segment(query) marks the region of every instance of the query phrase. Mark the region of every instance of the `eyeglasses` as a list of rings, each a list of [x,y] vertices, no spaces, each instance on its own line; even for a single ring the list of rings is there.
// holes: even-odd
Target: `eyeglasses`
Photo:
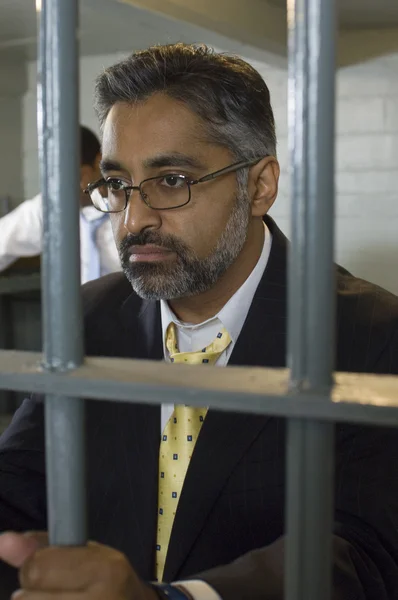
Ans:
[[[240,169],[250,167],[258,163],[263,157],[248,161],[238,162],[204,176],[196,180],[191,180],[187,176],[173,173],[169,173],[143,180],[138,186],[129,185],[121,179],[116,177],[102,178],[87,187],[84,192],[89,195],[93,204],[100,212],[113,213],[123,212],[127,207],[132,191],[139,191],[141,198],[148,207],[155,210],[168,210],[181,207],[189,203],[191,199],[191,186],[210,181],[220,176],[234,172]],[[99,194],[99,188],[103,188]]]

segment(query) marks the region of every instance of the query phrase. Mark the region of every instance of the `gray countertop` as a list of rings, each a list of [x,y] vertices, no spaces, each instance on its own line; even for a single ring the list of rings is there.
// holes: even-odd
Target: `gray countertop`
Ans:
[[[0,275],[0,295],[4,295],[22,292],[40,290],[41,284],[41,276],[39,272],[25,274],[17,273]]]

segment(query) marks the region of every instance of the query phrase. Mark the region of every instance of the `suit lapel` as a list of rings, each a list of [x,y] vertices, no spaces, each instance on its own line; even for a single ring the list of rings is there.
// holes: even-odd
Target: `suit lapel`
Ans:
[[[266,222],[272,234],[272,246],[266,269],[254,296],[253,301],[229,362],[230,366],[259,366],[280,367],[285,366],[286,344],[286,313],[287,291],[286,281],[287,265],[287,240],[271,218],[267,218]]]
[[[87,439],[89,524],[90,538],[114,547],[125,553],[141,577],[148,579],[153,578],[154,550],[156,535],[157,489],[158,456],[160,421],[160,412],[157,406],[137,405],[126,403],[109,403],[89,401],[86,416],[89,434]]]
[[[159,302],[147,300],[142,301],[135,294],[131,294],[123,304],[121,308],[121,321],[128,340],[127,344],[129,347],[129,356],[143,359],[156,360],[163,360],[163,347],[160,308]]]
[[[175,580],[196,539],[205,525],[207,517],[236,465],[266,424],[268,418],[232,413],[224,413],[217,411],[209,411],[200,434],[184,484],[175,519],[166,560],[164,576],[165,581]]]
[[[209,410],[205,421],[188,470],[175,519],[169,546],[165,568],[165,581],[176,578],[185,560],[205,524],[207,517],[236,465],[266,425],[269,417],[215,411]],[[273,236],[272,248],[266,270],[256,292],[246,320],[230,359],[229,365],[262,366],[270,366],[281,367],[285,365],[286,331],[286,239],[270,218],[266,220]]]

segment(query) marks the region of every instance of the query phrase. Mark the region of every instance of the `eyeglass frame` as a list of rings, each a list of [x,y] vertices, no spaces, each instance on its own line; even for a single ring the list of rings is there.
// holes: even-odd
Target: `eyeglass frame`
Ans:
[[[116,177],[110,177],[109,179],[101,178],[95,182],[89,185],[83,190],[85,194],[88,194],[94,206],[97,210],[106,214],[115,214],[120,213],[126,210],[133,191],[139,191],[141,199],[147,206],[153,210],[171,210],[185,206],[191,201],[191,186],[210,181],[220,176],[235,172],[240,169],[250,167],[259,163],[265,156],[247,161],[239,161],[221,169],[215,171],[195,180],[190,180],[187,176],[172,172],[147,178],[141,181],[139,185],[126,186],[123,189],[126,199],[124,208],[119,210],[109,211],[102,210],[95,205],[91,197],[91,193],[96,189],[107,184],[111,179],[119,179]],[[181,178],[186,182],[188,189],[188,200],[182,204],[170,207],[162,208],[152,207],[144,197],[141,189],[143,184],[147,182],[163,178],[161,177],[173,176]]]

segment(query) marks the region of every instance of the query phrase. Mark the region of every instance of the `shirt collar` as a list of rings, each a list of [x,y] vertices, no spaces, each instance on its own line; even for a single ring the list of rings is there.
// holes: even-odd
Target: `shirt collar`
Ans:
[[[223,327],[228,331],[234,344],[236,343],[251,305],[256,290],[264,273],[269,258],[272,242],[272,234],[264,222],[264,243],[261,255],[256,265],[250,275],[242,285],[219,312],[218,314],[204,322],[196,325],[180,322],[171,309],[167,301],[160,300],[161,310],[162,336],[164,341],[168,325],[173,321],[180,328],[184,328],[184,330],[193,330],[201,328],[218,319]]]

